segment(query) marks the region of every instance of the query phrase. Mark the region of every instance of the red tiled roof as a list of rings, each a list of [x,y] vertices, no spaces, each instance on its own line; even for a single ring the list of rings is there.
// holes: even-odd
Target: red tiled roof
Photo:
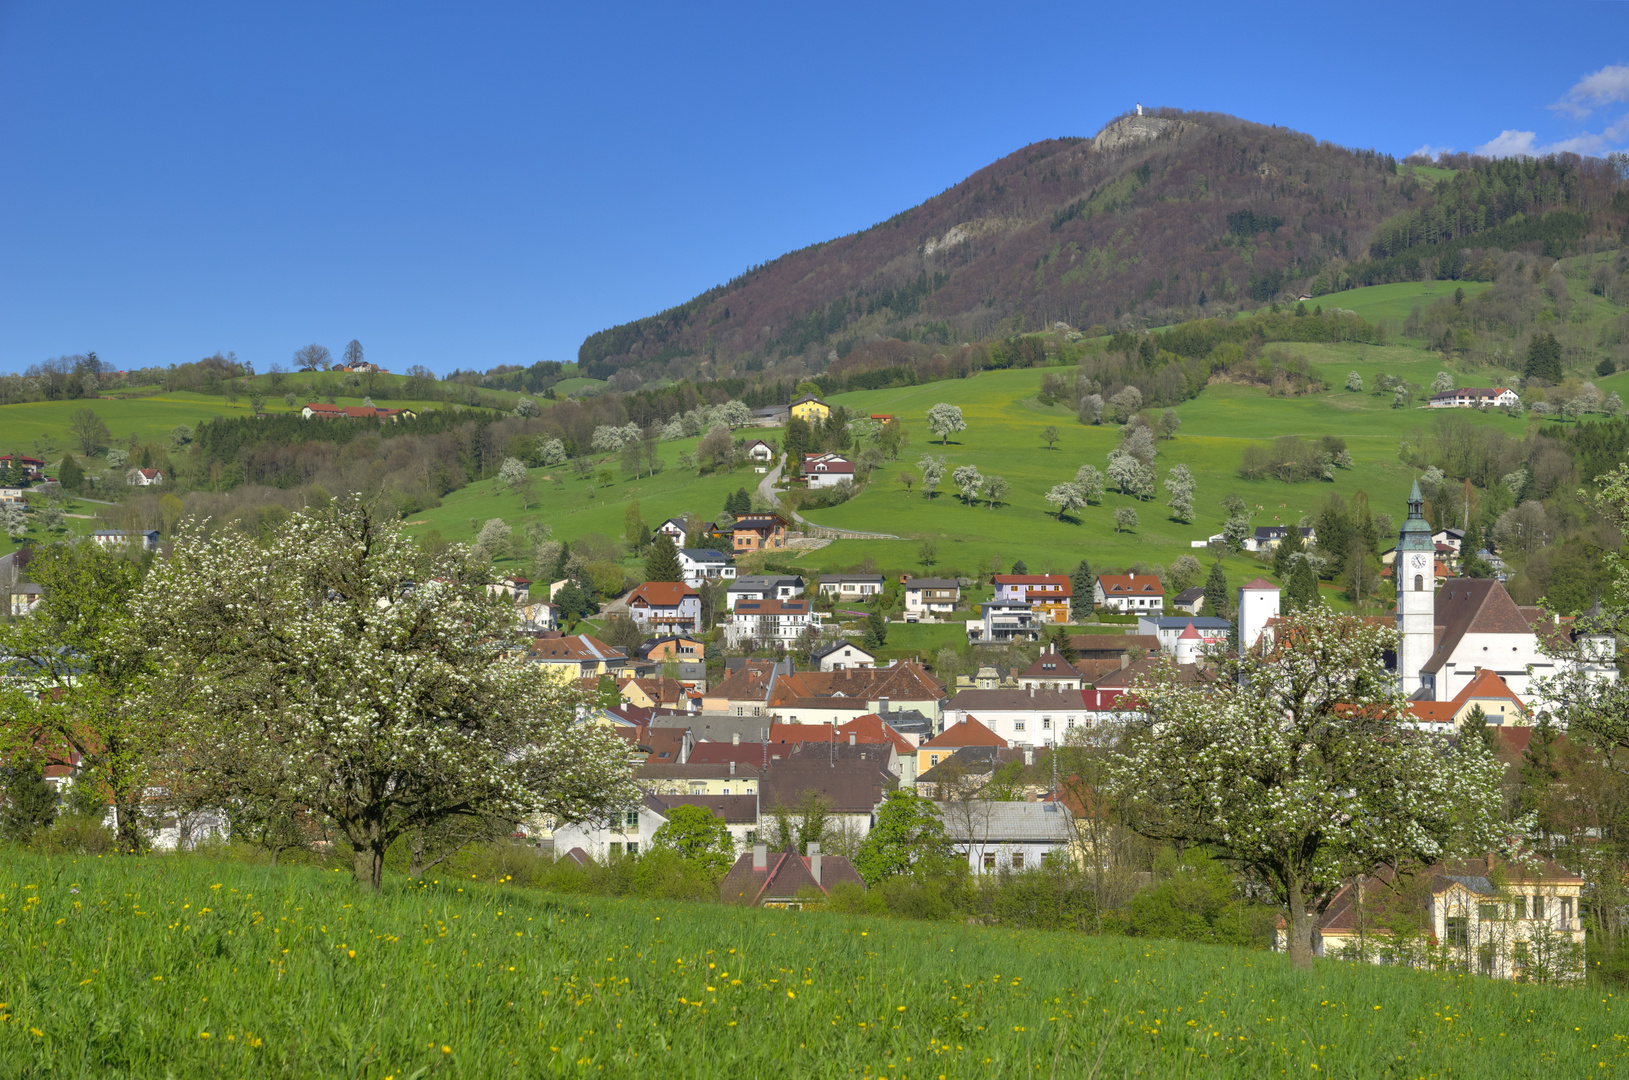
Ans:
[[[1259,590],[1282,591],[1280,587],[1262,577],[1258,577],[1241,587],[1247,590]]]
[[[1006,749],[1010,744],[972,716],[969,716],[959,724],[950,725],[938,736],[921,744],[917,749],[956,749],[972,746],[993,746]]]
[[[1060,584],[1068,588],[1070,582],[1066,575],[1028,575],[998,574],[991,577],[995,584],[1004,585]]]
[[[1097,580],[1107,597],[1140,595],[1145,596],[1164,596],[1164,589],[1157,576],[1151,575],[1139,575],[1134,578],[1132,575],[1099,575]]]
[[[685,583],[657,582],[647,582],[640,585],[628,594],[627,604],[641,603],[654,607],[676,607],[686,598],[699,596],[697,590]]]

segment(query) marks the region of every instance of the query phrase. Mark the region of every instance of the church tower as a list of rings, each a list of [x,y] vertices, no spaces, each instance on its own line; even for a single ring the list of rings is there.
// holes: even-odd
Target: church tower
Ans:
[[[1434,541],[1431,526],[1423,517],[1423,498],[1416,480],[1408,501],[1408,515],[1400,530],[1393,567],[1397,596],[1397,624],[1400,637],[1397,653],[1397,670],[1403,693],[1413,698],[1422,686],[1422,669],[1431,658],[1435,645]],[[1434,691],[1428,691],[1423,698],[1434,699]]]

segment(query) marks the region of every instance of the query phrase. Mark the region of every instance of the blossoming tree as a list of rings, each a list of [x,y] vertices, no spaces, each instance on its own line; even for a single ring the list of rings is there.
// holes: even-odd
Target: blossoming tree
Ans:
[[[1147,724],[1128,733],[1111,771],[1110,788],[1133,828],[1150,837],[1198,843],[1262,879],[1287,912],[1290,956],[1299,967],[1311,964],[1313,923],[1344,880],[1384,865],[1408,869],[1460,854],[1483,853],[1500,848],[1507,828],[1498,821],[1500,766],[1479,740],[1456,740],[1412,729],[1395,677],[1385,668],[1383,652],[1395,647],[1395,631],[1314,607],[1277,625],[1275,646],[1217,659],[1196,679],[1168,670],[1134,690]]]
[[[634,801],[623,749],[610,733],[580,720],[580,694],[526,664],[502,659],[511,612],[487,594],[488,571],[460,545],[432,555],[419,550],[388,513],[355,498],[292,515],[264,546],[234,529],[208,534],[197,522],[182,526],[173,556],[152,571],[136,604],[179,716],[240,760],[260,761],[298,803],[327,819],[351,842],[357,882],[379,888],[386,849],[400,836],[463,818],[498,815],[512,821],[544,813],[575,821]],[[222,770],[220,790],[230,800],[236,771]],[[208,772],[216,755],[202,754],[193,767]]]

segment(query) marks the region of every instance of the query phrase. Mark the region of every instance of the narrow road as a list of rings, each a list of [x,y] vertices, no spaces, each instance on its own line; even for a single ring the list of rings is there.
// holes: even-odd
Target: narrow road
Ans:
[[[784,452],[774,467],[758,485],[757,492],[764,501],[809,530],[817,530],[841,538],[898,539],[892,534],[853,531],[818,525],[805,519],[795,511],[782,506],[773,487],[784,469],[785,456]]]

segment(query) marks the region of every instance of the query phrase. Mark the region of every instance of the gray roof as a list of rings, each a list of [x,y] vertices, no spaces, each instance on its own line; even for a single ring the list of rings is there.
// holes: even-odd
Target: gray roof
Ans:
[[[1205,590],[1204,586],[1195,586],[1179,593],[1174,599],[1173,603],[1177,605],[1188,604],[1204,596]]]
[[[1081,709],[1085,703],[1081,690],[1064,690],[1007,688],[1003,689],[963,689],[947,702],[948,708],[969,712],[976,716],[979,711],[1025,711],[1059,709]]]
[[[682,548],[679,553],[695,561],[702,562],[730,562],[731,556],[710,548]]]
[[[801,587],[804,579],[795,575],[741,575],[729,587],[727,592],[760,591],[773,589],[783,584],[790,584]]]
[[[880,583],[884,581],[883,575],[879,574],[822,574],[819,578],[820,583],[835,582],[849,582]]]
[[[959,588],[959,582],[955,579],[931,578],[922,578],[920,579],[911,579],[905,583],[905,588],[909,590],[916,589],[952,589]]]
[[[1067,813],[1059,804],[1051,802],[1016,802],[972,800],[938,803],[947,836],[954,842],[986,844],[1051,842],[1058,843],[1067,842],[1071,837]]]
[[[859,645],[845,639],[836,641],[811,653],[811,660],[816,663],[828,656],[833,654],[845,648],[851,648],[869,657],[874,657],[873,653]]]
[[[1192,623],[1197,631],[1209,629],[1218,630],[1226,629],[1231,625],[1228,620],[1209,616],[1183,616],[1164,616],[1150,619],[1145,616],[1144,620],[1151,621],[1160,629],[1181,629]]]

